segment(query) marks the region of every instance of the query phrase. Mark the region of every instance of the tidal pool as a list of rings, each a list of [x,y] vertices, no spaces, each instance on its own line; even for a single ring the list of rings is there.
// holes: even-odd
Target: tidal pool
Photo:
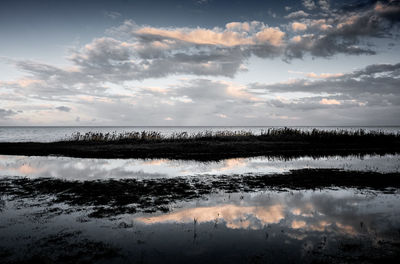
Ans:
[[[261,157],[222,160],[218,162],[203,162],[159,159],[146,160],[140,159],[81,159],[77,158],[8,156],[2,155],[0,161],[0,263],[255,263],[313,263],[396,262],[400,256],[400,193],[398,177],[400,169],[400,155],[375,155],[319,158],[305,157],[288,160],[276,158]],[[331,185],[327,179],[335,178],[336,185]],[[310,178],[321,181],[314,183]],[[336,186],[353,186],[347,188]]]
[[[307,168],[333,168],[356,171],[399,172],[400,168],[400,155],[386,155],[382,156],[376,155],[354,156],[333,156],[316,158],[310,157],[304,157],[293,159],[286,159],[266,157],[242,158],[228,159],[215,162],[207,162],[161,159],[91,159],[60,157],[18,156],[0,155],[0,176],[21,176],[33,178],[44,177],[60,178],[70,180],[116,179],[131,178],[139,179],[168,178],[187,176],[212,175],[238,175],[242,174],[261,175],[287,172],[291,170]]]
[[[188,263],[259,263],[272,262],[276,263],[311,262],[350,262],[361,261],[366,263],[378,261],[394,261],[400,254],[400,192],[388,194],[381,192],[350,189],[324,189],[316,191],[264,191],[252,193],[220,193],[193,200],[174,203],[169,212],[142,213],[126,214],[104,219],[88,218],[87,213],[91,209],[86,207],[76,208],[63,204],[55,204],[49,207],[43,207],[43,198],[33,199],[11,199],[3,196],[0,215],[0,255],[6,264],[25,260],[37,260],[60,263],[90,262],[103,263]],[[64,213],[58,213],[61,206]],[[69,209],[75,209],[68,213],[64,211]]]

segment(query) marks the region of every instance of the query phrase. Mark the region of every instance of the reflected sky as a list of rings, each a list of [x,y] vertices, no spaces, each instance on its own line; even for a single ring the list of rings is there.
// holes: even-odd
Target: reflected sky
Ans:
[[[382,156],[372,155],[368,155],[361,157],[352,156],[348,157],[342,157],[336,156],[320,158],[304,157],[288,160],[276,158],[261,157],[228,159],[215,162],[206,162],[160,159],[90,159],[59,157],[38,157],[18,156],[0,155],[0,176],[23,176],[35,178],[38,177],[49,177],[80,180],[101,179],[116,178],[114,179],[131,178],[143,179],[181,177],[185,176],[208,175],[260,174],[283,173],[293,169],[314,168],[336,168],[348,170],[388,172],[400,172],[400,155],[388,155]]]
[[[186,223],[195,222],[202,223],[214,221],[216,223],[223,221],[228,228],[236,229],[241,228],[246,228],[257,229],[255,222],[260,223],[262,226],[271,223],[277,223],[284,218],[283,209],[281,205],[276,205],[265,207],[241,206],[230,204],[227,204],[218,206],[208,207],[190,208],[182,210],[169,214],[151,217],[139,217],[134,220],[148,224],[173,222]]]
[[[400,228],[400,194],[387,194],[372,192],[362,192],[351,189],[340,189],[338,190],[277,192],[272,191],[249,194],[243,194],[217,195],[209,197],[206,201],[191,203],[185,203],[179,208],[170,213],[155,215],[145,215],[133,218],[136,221],[147,225],[181,223],[212,223],[231,229],[262,230],[274,224],[286,229],[290,232],[298,233],[319,232],[338,233],[353,236],[363,234],[371,234],[384,233],[394,225]]]
[[[57,204],[45,209],[36,201],[14,201],[2,196],[4,203],[0,216],[0,251],[5,248],[17,252],[32,254],[50,252],[54,255],[68,255],[69,251],[68,247],[58,249],[56,245],[78,244],[84,241],[100,242],[113,248],[117,248],[125,260],[150,263],[185,263],[194,258],[200,263],[209,263],[221,258],[230,263],[252,262],[248,259],[257,256],[264,262],[271,261],[281,263],[304,261],[309,262],[319,260],[339,261],[344,259],[356,262],[358,256],[363,255],[368,259],[379,258],[399,254],[399,249],[395,247],[400,241],[400,193],[364,192],[353,189],[343,189],[329,190],[325,189],[317,191],[302,191],[286,192],[270,191],[247,194],[238,193],[209,195],[204,199],[174,204],[169,213],[130,214],[108,219],[96,219],[88,220],[84,215],[91,210],[87,208],[66,214],[57,214]],[[125,263],[117,258],[107,261],[109,263]],[[43,243],[50,240],[54,243]],[[93,253],[89,249],[88,256]]]

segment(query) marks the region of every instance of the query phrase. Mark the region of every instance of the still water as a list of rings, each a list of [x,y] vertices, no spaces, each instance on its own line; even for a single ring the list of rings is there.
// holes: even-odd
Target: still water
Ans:
[[[400,155],[337,156],[316,158],[304,157],[288,160],[276,158],[260,157],[221,160],[217,162],[205,162],[159,159],[88,159],[57,157],[34,157],[1,155],[0,160],[0,258],[2,263],[17,263],[21,261],[43,263],[263,263],[314,263],[395,262],[400,256],[400,189],[378,190],[331,187],[313,190],[255,188],[244,191],[225,188],[199,195],[185,195],[169,197],[169,189],[146,187],[146,184],[161,182],[167,188],[175,188],[175,194],[179,194],[180,181],[170,186],[169,181],[181,178],[204,184],[213,177],[221,176],[228,182],[242,177],[284,173],[290,170],[308,168],[335,168],[354,172],[373,171],[384,173],[400,173]],[[134,202],[123,203],[124,208],[134,207],[139,209],[118,211],[118,207],[112,199],[120,197],[136,201],[132,197],[140,189],[129,189],[133,186],[140,186],[141,190],[158,191]],[[92,187],[119,188],[111,192],[114,196],[97,196]],[[139,185],[125,185],[124,179],[145,182]],[[109,179],[116,179],[111,186]]]
[[[207,162],[180,160],[158,159],[89,159],[62,157],[43,157],[35,156],[31,157],[23,156],[0,155],[0,176],[21,176],[33,178],[42,177],[50,177],[71,180],[116,179],[132,178],[137,179],[188,177],[204,175],[262,175],[276,173],[284,173],[290,170],[309,168],[332,168],[356,171],[400,172],[400,155],[386,155],[382,156],[376,155],[352,156],[334,156],[317,158],[309,157],[303,157],[292,159],[286,159],[266,157],[238,158]]]
[[[66,210],[71,208],[65,205],[43,207],[40,200],[11,201],[4,197],[0,221],[0,251],[5,259],[10,261],[37,256],[44,256],[48,259],[57,262],[84,260],[101,263],[185,263],[189,262],[200,263],[290,263],[323,261],[330,262],[353,262],[362,259],[367,263],[379,260],[392,260],[399,256],[400,230],[400,193],[361,192],[353,189],[327,189],[315,191],[289,191],[285,192],[267,191],[248,194],[218,194],[191,201],[175,203],[171,212],[146,214],[141,213],[118,216],[106,219],[92,219],[85,217],[90,208],[82,208],[58,215],[57,208],[61,206]]]

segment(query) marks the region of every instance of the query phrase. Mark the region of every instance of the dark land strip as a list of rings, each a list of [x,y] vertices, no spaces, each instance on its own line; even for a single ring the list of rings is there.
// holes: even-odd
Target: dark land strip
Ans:
[[[149,179],[139,180],[135,179],[83,181],[69,181],[60,179],[48,178],[33,179],[17,177],[0,178],[0,193],[4,198],[13,200],[30,199],[38,199],[46,202],[48,206],[57,206],[60,202],[73,206],[84,207],[89,206],[93,209],[88,217],[111,217],[126,213],[163,211],[168,212],[172,203],[180,201],[186,201],[214,193],[223,192],[233,193],[244,192],[252,192],[271,189],[276,190],[287,190],[316,189],[340,187],[345,188],[357,188],[364,191],[369,190],[381,191],[390,193],[397,192],[400,187],[400,173],[388,173],[348,171],[333,169],[302,169],[293,170],[288,173],[259,176],[244,175],[228,176],[211,176],[164,179]],[[51,212],[43,212],[53,214],[62,214],[64,209],[51,207]],[[53,197],[49,199],[42,199],[47,197]]]
[[[311,156],[315,157],[337,155],[345,156],[350,155],[381,154],[379,155],[400,153],[400,135],[371,134],[359,135],[344,135],[325,132],[325,134],[318,135],[308,134],[296,134],[270,135],[220,136],[170,139],[166,138],[146,139],[137,138],[133,139],[103,140],[97,140],[93,138],[86,140],[73,140],[45,143],[26,142],[12,143],[0,143],[0,154],[7,155],[46,156],[50,155],[86,158],[162,158],[192,160],[217,160],[231,158],[262,156],[293,158],[303,156]]]

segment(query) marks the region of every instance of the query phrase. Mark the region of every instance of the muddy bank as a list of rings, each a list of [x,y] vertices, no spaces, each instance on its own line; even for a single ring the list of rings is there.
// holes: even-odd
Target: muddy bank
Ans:
[[[289,173],[260,176],[208,176],[185,178],[138,180],[134,179],[83,181],[71,181],[49,178],[30,179],[26,178],[1,178],[0,183],[0,193],[11,199],[41,199],[51,205],[62,203],[74,206],[90,206],[92,210],[88,217],[109,217],[127,213],[161,211],[165,212],[170,210],[169,206],[174,202],[194,199],[209,194],[223,191],[228,193],[247,192],[253,192],[265,189],[290,189],[294,190],[303,189],[314,189],[336,187],[367,189],[378,190],[386,192],[393,192],[400,188],[400,173],[388,173],[347,171],[332,169],[302,169],[290,171]],[[64,213],[60,207],[55,214]]]
[[[293,158],[306,155],[316,157],[336,155],[340,155],[391,154],[395,154],[400,152],[400,140],[396,137],[363,138],[343,139],[338,138],[326,139],[302,139],[294,140],[290,139],[281,141],[264,139],[256,136],[245,138],[222,140],[209,139],[197,140],[159,141],[137,141],[131,142],[127,141],[117,142],[90,142],[69,141],[46,143],[34,143],[30,142],[12,143],[0,143],[0,154],[11,155],[42,156],[54,155],[61,156],[87,158],[161,158],[195,160],[218,160],[232,158],[260,156],[265,156],[289,158]]]

